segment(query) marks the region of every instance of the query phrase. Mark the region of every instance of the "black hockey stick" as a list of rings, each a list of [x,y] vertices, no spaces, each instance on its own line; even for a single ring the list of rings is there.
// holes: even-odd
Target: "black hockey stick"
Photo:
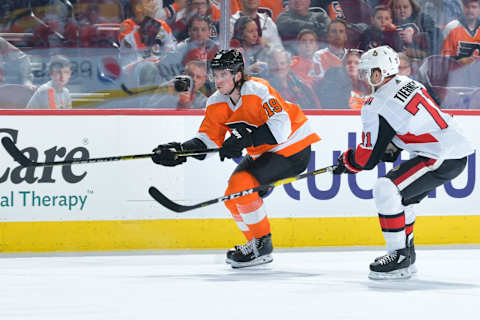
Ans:
[[[290,183],[307,177],[316,175],[321,174],[327,172],[332,172],[336,166],[331,166],[323,168],[317,170],[311,171],[292,177],[278,180],[269,184],[262,185],[235,193],[223,196],[193,205],[182,205],[174,202],[168,198],[155,187],[151,186],[148,191],[151,196],[159,203],[165,207],[175,212],[184,212],[199,208],[205,207],[219,202],[222,202],[239,197],[272,188],[282,185]]]
[[[143,159],[152,157],[155,153],[131,155],[115,156],[97,158],[83,159],[75,159],[67,161],[45,162],[35,162],[26,157],[16,146],[12,139],[4,137],[1,142],[5,149],[12,157],[16,162],[25,167],[47,167],[64,165],[81,164],[126,160]],[[182,156],[186,157],[191,156],[202,155],[208,153],[218,152],[220,149],[205,149],[201,150],[193,150],[181,152],[176,152],[176,156]]]

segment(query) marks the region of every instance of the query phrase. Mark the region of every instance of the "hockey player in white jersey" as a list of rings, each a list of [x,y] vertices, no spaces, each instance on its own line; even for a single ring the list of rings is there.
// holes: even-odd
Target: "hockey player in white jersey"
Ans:
[[[409,278],[416,271],[414,263],[416,258],[413,241],[413,226],[415,219],[414,206],[429,194],[433,189],[458,176],[466,168],[467,156],[474,152],[473,148],[451,116],[441,111],[422,84],[405,76],[397,75],[399,68],[399,58],[397,53],[388,46],[381,46],[365,52],[361,58],[359,68],[363,79],[372,87],[372,94],[365,103],[361,112],[362,128],[362,141],[355,150],[349,149],[340,156],[334,174],[353,173],[373,169],[380,161],[394,162],[402,150],[408,151],[411,158],[388,172],[385,176],[378,179],[373,190],[373,194],[382,230],[387,246],[387,254],[377,258],[370,265],[369,279]]]

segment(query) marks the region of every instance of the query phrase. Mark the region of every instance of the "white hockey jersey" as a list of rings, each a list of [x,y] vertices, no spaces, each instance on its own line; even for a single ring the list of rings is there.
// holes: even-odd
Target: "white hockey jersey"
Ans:
[[[389,142],[404,150],[408,151],[413,156],[422,156],[435,159],[459,159],[469,155],[474,152],[473,147],[461,131],[459,126],[452,116],[441,111],[422,84],[405,76],[396,76],[368,98],[362,109],[361,116],[363,128],[362,141],[356,148],[352,161],[354,166],[359,169],[371,169],[379,162]]]

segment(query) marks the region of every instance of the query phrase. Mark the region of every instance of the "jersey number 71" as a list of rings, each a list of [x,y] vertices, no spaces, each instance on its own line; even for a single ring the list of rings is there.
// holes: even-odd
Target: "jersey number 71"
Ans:
[[[422,96],[421,94],[417,93],[414,96],[410,101],[405,107],[406,110],[414,116],[419,110],[419,105],[422,105],[431,116],[438,126],[442,129],[448,128],[448,125],[444,119],[441,116],[439,112],[439,108],[431,97],[426,90],[422,87],[422,92],[433,104],[433,105]]]

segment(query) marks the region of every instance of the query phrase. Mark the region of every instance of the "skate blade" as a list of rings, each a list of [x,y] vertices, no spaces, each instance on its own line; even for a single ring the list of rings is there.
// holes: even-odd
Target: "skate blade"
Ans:
[[[410,265],[408,269],[409,269],[410,273],[413,275],[417,273],[418,271],[418,270],[415,264],[411,264],[413,265]]]
[[[226,258],[225,261],[226,264],[232,264],[232,260],[228,258]]]
[[[402,279],[409,279],[412,275],[410,271],[408,266],[408,268],[405,268],[389,272],[378,272],[370,271],[368,277],[373,280],[381,280]]]
[[[257,258],[248,262],[238,262],[231,260],[231,267],[235,269],[249,267],[258,265],[270,263],[273,261],[273,257],[270,255],[266,255]]]

